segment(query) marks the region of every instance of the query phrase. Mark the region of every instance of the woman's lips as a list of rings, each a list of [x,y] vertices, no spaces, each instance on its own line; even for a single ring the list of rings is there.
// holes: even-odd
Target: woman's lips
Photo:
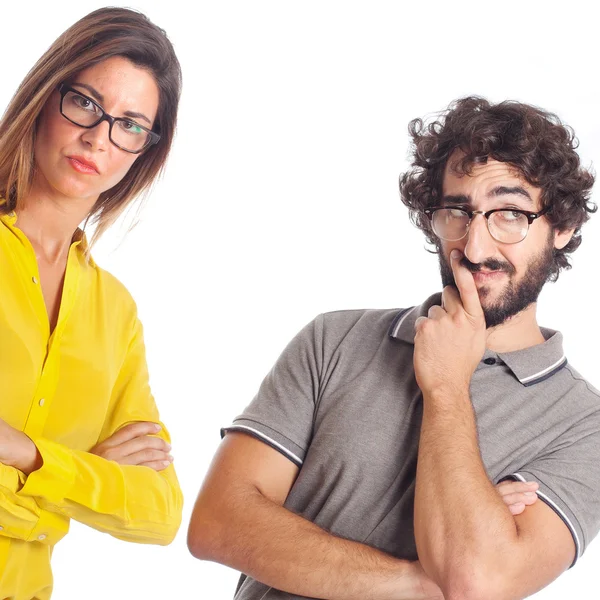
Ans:
[[[98,173],[97,169],[93,167],[88,164],[83,162],[75,157],[67,157],[68,161],[75,170],[81,173],[88,174],[92,174],[97,175]]]

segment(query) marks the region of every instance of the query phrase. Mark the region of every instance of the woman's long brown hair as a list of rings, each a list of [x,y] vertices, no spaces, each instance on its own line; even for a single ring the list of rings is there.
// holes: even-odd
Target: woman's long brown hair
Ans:
[[[18,209],[30,190],[35,168],[34,147],[38,118],[47,100],[60,83],[70,81],[79,72],[111,57],[121,56],[152,73],[159,89],[159,106],[153,130],[161,135],[160,141],[146,150],[134,163],[126,175],[117,185],[101,194],[88,216],[97,226],[91,242],[96,241],[135,198],[148,190],[164,168],[174,136],[181,85],[181,69],[172,45],[164,31],[139,12],[123,8],[110,7],[97,10],[84,17],[69,28],[57,39],[26,76],[13,97],[0,123],[0,196],[6,200],[0,209],[7,212]]]

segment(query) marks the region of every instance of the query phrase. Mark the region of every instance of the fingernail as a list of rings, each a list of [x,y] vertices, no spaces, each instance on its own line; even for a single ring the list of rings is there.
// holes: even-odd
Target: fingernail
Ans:
[[[172,455],[168,455],[168,459],[169,458],[171,462],[175,459],[174,458]]]
[[[171,444],[167,443],[166,444],[167,450],[171,450],[172,447]]]
[[[460,257],[460,251],[457,249],[453,249],[450,256],[452,257],[450,258],[456,259]]]
[[[525,495],[528,496],[535,496],[536,494],[537,493],[530,491],[525,492]]]
[[[530,487],[539,487],[539,484],[536,482],[527,482],[527,485]]]
[[[165,460],[166,461],[162,461],[163,465],[165,466],[169,466],[171,463],[171,461]]]
[[[161,430],[163,428],[158,424],[154,424],[154,428],[157,432]]]

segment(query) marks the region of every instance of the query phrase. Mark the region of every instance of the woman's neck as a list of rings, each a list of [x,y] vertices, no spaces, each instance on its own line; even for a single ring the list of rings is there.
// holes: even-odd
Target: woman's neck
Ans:
[[[85,199],[79,200],[46,193],[41,189],[37,189],[33,186],[31,191],[16,210],[17,216],[17,226],[26,236],[33,246],[37,256],[51,264],[61,261],[68,253],[74,233],[79,225],[87,216],[91,210],[95,201],[91,199]]]

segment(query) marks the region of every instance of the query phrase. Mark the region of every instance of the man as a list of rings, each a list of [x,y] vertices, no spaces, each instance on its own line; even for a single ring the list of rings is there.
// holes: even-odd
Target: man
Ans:
[[[456,101],[438,121],[428,126],[418,119],[411,123],[414,151],[413,169],[400,178],[401,195],[414,221],[438,250],[444,290],[410,309],[341,311],[318,316],[288,345],[247,410],[228,429],[198,498],[191,521],[188,542],[194,556],[225,563],[243,572],[235,600],[268,600],[307,597],[350,600],[440,598],[448,600],[504,600],[522,598],[539,590],[575,562],[600,527],[600,405],[598,393],[568,364],[562,350],[562,334],[536,325],[536,300],[546,280],[555,280],[581,241],[580,227],[595,209],[588,199],[594,178],[580,166],[571,134],[554,115],[514,101],[493,105],[477,97]]]

